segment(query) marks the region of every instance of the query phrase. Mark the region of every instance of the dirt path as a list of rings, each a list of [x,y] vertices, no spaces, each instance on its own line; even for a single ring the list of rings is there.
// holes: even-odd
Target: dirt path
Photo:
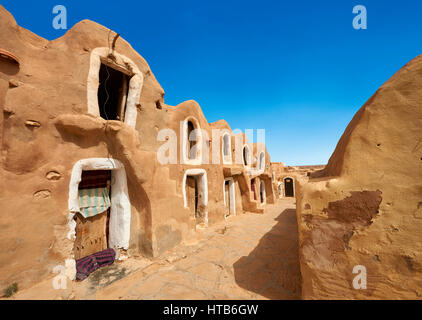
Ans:
[[[264,215],[249,213],[227,218],[227,220],[208,228],[196,232],[197,237],[173,249],[164,256],[153,261],[141,258],[135,258],[103,268],[91,274],[89,278],[81,283],[72,282],[66,290],[54,290],[49,280],[16,295],[14,299],[300,299],[300,274],[298,256],[298,235],[294,199],[282,199],[274,205],[269,205]]]
[[[196,243],[182,245],[171,252],[164,258],[142,270],[112,284],[96,293],[96,299],[296,299],[300,298],[300,275],[298,258],[297,225],[294,204],[293,200],[283,200],[270,207],[266,214],[260,215],[250,213],[229,218],[225,223],[206,230],[201,230],[200,240]]]

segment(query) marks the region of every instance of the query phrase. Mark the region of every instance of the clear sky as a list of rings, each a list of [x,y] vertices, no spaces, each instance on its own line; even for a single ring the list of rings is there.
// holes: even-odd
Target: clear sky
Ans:
[[[185,100],[194,99],[199,103],[209,122],[224,118],[233,129],[266,129],[266,145],[273,161],[280,161],[289,165],[326,164],[345,128],[355,113],[383,83],[411,59],[422,53],[422,1],[416,0],[326,0],[222,1],[218,0],[166,1],[54,0],[32,1],[0,0],[1,4],[13,14],[20,25],[47,39],[54,39],[64,34],[65,30],[55,30],[52,26],[53,15],[52,8],[56,5],[66,5],[68,29],[82,19],[89,19],[104,25],[121,34],[146,60],[166,93],[165,102],[173,106]],[[352,23],[355,16],[352,12],[354,5],[366,5],[368,24],[367,30],[354,30]]]

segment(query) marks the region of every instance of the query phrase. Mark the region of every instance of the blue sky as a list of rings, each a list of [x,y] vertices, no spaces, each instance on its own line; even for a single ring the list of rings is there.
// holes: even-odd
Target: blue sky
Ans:
[[[266,144],[273,161],[280,161],[290,165],[323,164],[327,162],[345,128],[355,113],[376,90],[407,62],[422,53],[422,18],[422,2],[414,0],[359,0],[353,1],[345,0],[247,1],[216,0],[210,1],[110,1],[104,0],[74,1],[30,1],[0,0],[0,4],[10,11],[20,25],[47,39],[54,39],[63,35],[64,30],[54,30],[52,8],[59,4],[66,5],[69,28],[80,20],[89,19],[104,25],[121,34],[147,61],[166,93],[165,100],[167,104],[175,105],[185,100],[194,99],[199,103],[209,122],[224,118],[235,129],[266,129]],[[352,25],[354,5],[366,5],[368,17],[368,30],[355,30]]]

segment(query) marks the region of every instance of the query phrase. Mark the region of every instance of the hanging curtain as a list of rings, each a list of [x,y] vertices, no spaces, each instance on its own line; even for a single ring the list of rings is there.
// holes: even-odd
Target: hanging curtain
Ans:
[[[80,212],[84,218],[88,218],[104,212],[110,207],[111,203],[108,190],[107,188],[90,188],[88,189],[79,189],[79,196]]]

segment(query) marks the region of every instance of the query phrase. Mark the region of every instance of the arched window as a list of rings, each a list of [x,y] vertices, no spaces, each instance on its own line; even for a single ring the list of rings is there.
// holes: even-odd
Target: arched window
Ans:
[[[223,137],[223,148],[224,156],[229,156],[229,151],[230,153],[229,146],[229,135],[227,134],[226,133]]]
[[[249,166],[250,162],[250,153],[249,148],[246,144],[243,148],[243,160],[244,166]]]
[[[231,145],[230,136],[228,133],[224,133],[222,137],[222,147],[223,159],[223,163],[230,163],[231,161]]]
[[[259,170],[264,170],[265,168],[265,153],[263,152],[261,152],[259,158]]]
[[[202,143],[203,141],[202,132],[196,119],[192,117],[189,117],[183,121],[183,135],[181,143],[183,163],[187,164],[196,165],[201,164],[202,160]]]
[[[193,125],[192,121],[188,121],[187,126],[187,131],[188,129],[187,136],[188,140],[187,147],[187,151],[188,159],[196,159],[196,153],[194,147],[196,138],[194,130],[195,130],[194,123]]]

